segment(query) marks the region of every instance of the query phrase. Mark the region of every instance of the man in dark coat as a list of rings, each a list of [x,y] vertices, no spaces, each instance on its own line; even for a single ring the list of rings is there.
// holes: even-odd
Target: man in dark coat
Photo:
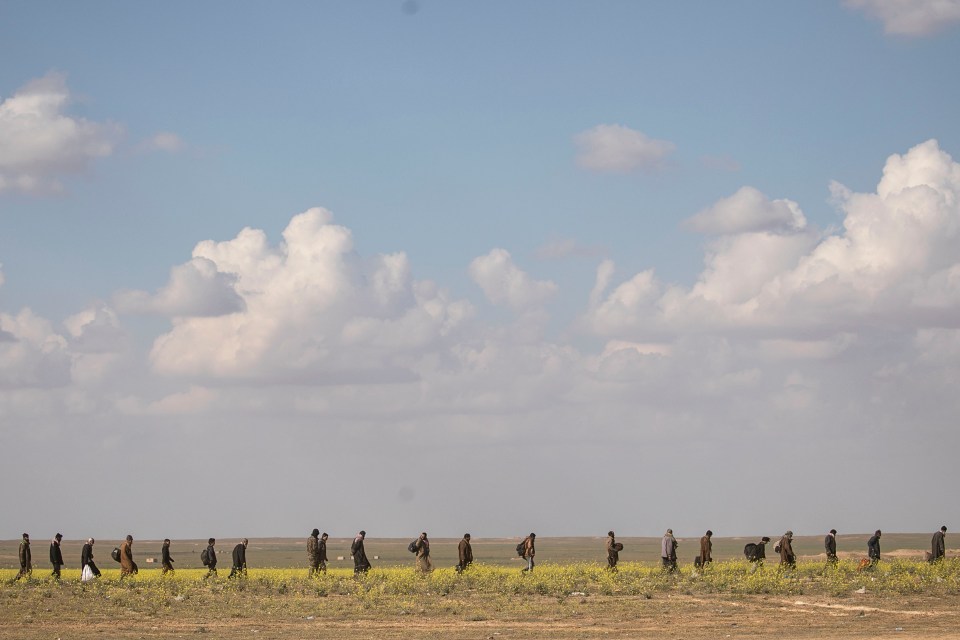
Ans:
[[[606,547],[608,564],[608,568],[612,571],[617,571],[616,566],[619,559],[619,552],[615,538],[615,531],[609,531],[606,543]]]
[[[711,530],[707,530],[704,536],[700,540],[700,548],[699,563],[701,567],[706,567],[707,564],[712,562],[712,537],[713,533]]]
[[[214,538],[208,538],[208,546],[206,549],[206,565],[208,568],[208,572],[204,577],[204,579],[217,575],[217,559],[215,547],[216,539]]]
[[[100,578],[101,573],[94,561],[93,547],[95,542],[94,538],[88,538],[86,544],[82,546],[81,559],[81,573],[85,567],[89,567],[93,575]]]
[[[836,545],[836,536],[837,532],[835,529],[831,529],[829,533],[825,536],[824,542],[827,561],[835,564],[838,560]]]
[[[796,557],[792,548],[792,544],[793,532],[788,530],[779,541],[778,545],[780,557],[780,565],[792,568],[796,568]]]
[[[20,569],[15,579],[18,580],[24,577],[29,577],[32,572],[32,555],[30,547],[30,541],[28,533],[23,533],[19,548],[19,557]]]
[[[320,537],[318,545],[319,565],[319,570],[324,573],[326,573],[328,560],[327,553],[327,547],[328,535],[325,531]]]
[[[371,567],[366,555],[364,547],[364,543],[366,532],[361,530],[355,538],[351,546],[351,553],[353,557],[355,567],[354,572],[357,574],[366,573]]]
[[[930,562],[936,562],[943,559],[945,556],[945,534],[947,530],[947,526],[942,526],[939,531],[935,532],[932,539],[931,554]]]
[[[247,572],[247,564],[245,554],[245,550],[248,544],[248,540],[245,538],[233,548],[232,557],[233,564],[231,572],[228,577],[231,578],[235,576],[245,576]]]
[[[320,533],[319,529],[314,528],[307,540],[308,577],[312,577],[319,572],[320,559],[319,550],[319,537]]]
[[[49,558],[53,568],[51,575],[54,578],[59,581],[61,578],[61,568],[64,563],[60,545],[62,538],[62,534],[58,532],[51,541],[49,552]]]
[[[458,550],[459,562],[456,568],[458,573],[462,573],[473,561],[473,556],[471,542],[471,536],[469,533],[465,533],[458,546]]]
[[[868,541],[868,555],[872,566],[877,564],[880,559],[880,545],[881,531],[877,529],[875,533]]]
[[[765,559],[765,546],[770,540],[768,536],[763,536],[760,541],[751,545],[746,545],[745,550],[746,559],[750,562],[755,564],[754,570],[756,570],[756,566],[763,566]]]
[[[173,563],[174,561],[171,556],[170,551],[170,547],[171,543],[170,539],[164,539],[161,551],[161,557],[162,575],[170,572],[174,572]]]

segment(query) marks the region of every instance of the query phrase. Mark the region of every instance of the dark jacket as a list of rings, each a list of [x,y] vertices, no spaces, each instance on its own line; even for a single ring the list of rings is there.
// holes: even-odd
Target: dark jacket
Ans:
[[[836,549],[836,539],[834,535],[828,534],[825,538],[824,543],[825,547],[825,551],[828,558],[835,558],[837,554]]]
[[[781,564],[795,564],[796,558],[792,548],[792,537],[785,535],[779,540],[780,556],[780,560]]]
[[[170,564],[174,562],[170,554],[169,545],[163,544],[161,551],[161,564],[166,565]]]
[[[207,566],[211,569],[215,569],[217,564],[217,558],[215,549],[214,545],[208,545],[207,549],[208,562]]]
[[[868,541],[868,556],[873,560],[880,560],[880,537],[874,534]]]
[[[51,542],[49,553],[50,561],[54,566],[60,566],[64,564],[60,544],[58,541],[55,540]]]
[[[328,562],[327,553],[327,541],[321,537],[318,541],[318,550],[319,562],[324,563]]]
[[[26,539],[22,539],[19,548],[19,561],[22,568],[30,568],[32,565],[32,555],[30,547],[30,542]]]
[[[932,540],[931,555],[931,560],[936,560],[945,557],[945,536],[943,531],[937,531],[933,536]]]
[[[246,569],[247,565],[245,555],[245,547],[242,543],[238,543],[234,548],[232,554],[233,567],[242,569]]]
[[[473,556],[471,542],[464,537],[460,542],[458,547],[459,563],[461,567],[465,567],[473,562]]]
[[[366,555],[364,547],[364,538],[359,536],[354,539],[354,540],[351,546],[351,553],[354,559],[355,571],[365,571],[371,567]]]
[[[92,544],[87,543],[82,547],[81,558],[81,569],[85,566],[93,563],[93,557],[94,557]]]

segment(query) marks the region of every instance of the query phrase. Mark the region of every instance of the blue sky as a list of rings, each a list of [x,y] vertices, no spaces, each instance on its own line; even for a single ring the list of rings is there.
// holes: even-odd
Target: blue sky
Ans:
[[[918,380],[954,380],[956,365],[930,362],[958,344],[953,266],[959,264],[953,156],[960,154],[959,3],[917,1],[908,12],[894,0],[772,2],[419,2],[160,3],[0,3],[0,188],[0,337],[1,422],[30,425],[32,436],[6,426],[5,446],[93,443],[103,455],[133,455],[167,432],[209,438],[227,458],[255,453],[266,442],[329,441],[352,451],[361,432],[422,433],[444,457],[481,438],[488,456],[466,465],[483,476],[491,459],[512,460],[529,437],[556,450],[524,471],[502,468],[503,483],[537,470],[560,485],[573,467],[587,473],[586,496],[601,479],[647,486],[663,468],[630,475],[645,442],[667,437],[679,451],[703,441],[704,428],[734,460],[758,460],[772,452],[758,444],[746,458],[736,443],[763,433],[782,440],[788,419],[827,430],[851,446],[892,414],[878,380],[912,379],[896,411],[922,418],[923,428],[891,423],[880,458],[900,452],[913,427],[952,439],[953,395]],[[622,470],[607,470],[602,449],[585,458],[567,444],[591,429],[626,443]],[[265,232],[266,250],[197,244],[232,240],[246,227]],[[389,482],[390,437],[382,437],[371,482]],[[679,497],[696,495],[697,474],[723,471],[698,455]],[[37,96],[54,106],[27,128],[20,105]],[[868,457],[844,471],[843,481],[860,488],[874,467]],[[796,494],[806,518],[792,529],[818,531],[817,502]],[[713,529],[761,526],[717,508]],[[505,513],[492,522],[498,534],[537,525]],[[394,533],[422,527],[400,511],[379,524]],[[903,529],[940,526],[934,507],[919,510]],[[730,492],[755,483],[769,467],[733,473]],[[276,534],[299,533],[293,506],[279,512]],[[480,506],[492,511],[500,496],[497,483],[477,488]],[[541,518],[559,534],[583,531],[547,510]],[[656,534],[665,526],[633,517],[620,528]],[[141,492],[165,480],[160,466],[144,476]],[[186,514],[175,530],[207,536]],[[246,476],[229,468],[217,477],[226,487]],[[198,471],[169,490],[187,497]],[[32,506],[23,505],[20,518],[47,523]],[[287,250],[296,245],[314,256],[301,264]],[[348,505],[330,505],[342,520],[357,518]],[[233,444],[227,423],[244,432],[246,445]],[[930,462],[919,456],[904,468],[913,475]],[[442,473],[446,463],[425,461],[423,473]],[[924,184],[939,195],[934,204],[917,194]],[[448,522],[423,503],[418,516]],[[236,394],[257,403],[239,413]],[[548,506],[556,497],[546,485],[538,494]],[[906,211],[927,222],[901,226]],[[399,484],[427,483],[418,471]],[[863,531],[880,526],[850,518]],[[840,504],[823,508],[841,518]]]

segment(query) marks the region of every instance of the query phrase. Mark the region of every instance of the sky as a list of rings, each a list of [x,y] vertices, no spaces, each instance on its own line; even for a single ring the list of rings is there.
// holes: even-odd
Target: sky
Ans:
[[[709,527],[718,535],[929,530],[960,525],[949,497],[959,483],[960,332],[960,0],[820,0],[813,2],[439,1],[74,3],[0,0],[0,440],[0,537],[141,537],[306,536],[315,526],[338,538],[365,529],[371,537],[554,535],[699,535]]]

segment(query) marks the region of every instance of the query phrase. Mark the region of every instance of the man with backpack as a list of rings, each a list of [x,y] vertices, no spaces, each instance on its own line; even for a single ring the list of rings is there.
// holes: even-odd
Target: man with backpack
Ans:
[[[174,572],[173,563],[174,561],[171,556],[170,551],[170,547],[171,543],[170,539],[164,539],[161,551],[161,562],[162,570],[161,575]]]
[[[870,562],[869,566],[872,567],[876,565],[880,560],[880,546],[881,530],[876,530],[874,535],[868,540],[868,554]]]
[[[522,571],[532,573],[535,565],[534,559],[535,555],[535,544],[536,534],[531,532],[518,546],[518,551],[520,552],[520,556],[527,561],[527,566]]]
[[[133,558],[132,553],[133,536],[128,534],[119,548],[119,561],[121,565],[120,576],[120,580],[129,575],[136,575],[138,572],[138,567]]]
[[[622,543],[617,543],[615,539],[615,535],[614,531],[609,531],[606,543],[607,558],[608,562],[608,567],[611,571],[616,572],[619,558],[619,551],[621,551],[623,547]]]
[[[57,581],[61,580],[61,568],[64,564],[60,545],[62,538],[62,534],[58,532],[51,541],[49,552],[49,558],[53,568],[51,575]]]
[[[204,578],[204,580],[212,576],[217,576],[217,558],[215,548],[216,539],[212,537],[208,539],[208,545],[201,553],[201,561],[204,566],[208,567],[208,571]]]
[[[20,542],[18,555],[19,557],[20,569],[15,579],[17,581],[24,577],[29,578],[32,572],[32,555],[30,547],[30,539],[28,533],[23,533],[21,542]]]
[[[757,567],[762,567],[765,559],[765,545],[770,541],[769,537],[765,536],[758,542],[745,545],[744,550],[744,555],[749,562],[754,563],[754,569],[751,571],[755,571]]]
[[[791,568],[796,568],[796,558],[792,548],[792,544],[793,532],[788,530],[781,538],[775,550],[780,554],[780,563],[781,567],[785,566]]]
[[[473,557],[471,541],[471,536],[469,533],[465,533],[458,546],[458,552],[459,562],[456,568],[458,573],[462,573],[473,561]]]
[[[367,558],[364,547],[364,543],[366,532],[361,530],[355,538],[351,546],[351,552],[354,562],[354,570],[355,576],[366,572],[372,567]]]
[[[244,537],[234,548],[232,552],[232,570],[228,577],[228,578],[232,578],[236,575],[242,577],[247,574],[247,566],[245,554],[245,550],[248,544],[248,540]]]
[[[424,573],[428,573],[433,571],[432,561],[430,557],[430,544],[426,532],[422,532],[413,545],[413,549],[416,555],[416,565],[417,571]]]

